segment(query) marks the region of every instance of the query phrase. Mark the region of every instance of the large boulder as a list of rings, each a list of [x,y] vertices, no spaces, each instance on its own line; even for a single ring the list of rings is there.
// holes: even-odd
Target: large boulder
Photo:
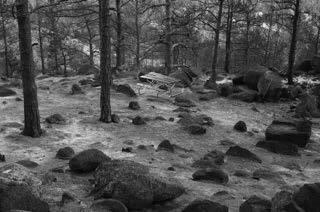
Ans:
[[[261,77],[263,77],[266,72],[269,71],[266,67],[260,66],[256,66],[258,67],[251,67],[244,75],[243,81],[245,85],[247,85],[250,89],[258,91],[258,84]]]
[[[239,146],[235,146],[231,147],[227,150],[226,155],[229,156],[237,157],[242,158],[256,162],[261,163],[262,163],[262,161],[257,155],[246,149]]]
[[[265,134],[266,138],[266,140],[270,140],[294,144],[300,147],[305,147],[309,141],[311,134],[311,122],[304,120],[300,120],[296,121],[292,120],[276,120],[272,122],[272,123],[267,129]]]
[[[320,206],[320,183],[315,183],[313,184],[306,184],[302,187],[293,195],[293,199],[296,204],[302,209],[307,212],[319,212]]]
[[[294,205],[293,201],[292,200],[293,194],[287,191],[281,191],[275,194],[275,195],[272,199],[272,207],[271,211],[278,212],[299,212]]]
[[[297,71],[305,72],[307,73],[313,70],[312,60],[305,60],[303,61],[299,64],[298,65],[296,68]]]
[[[120,201],[126,205],[129,210],[136,210],[145,208],[150,206],[154,203],[175,199],[185,192],[184,188],[177,182],[172,179],[166,179],[150,173],[148,167],[138,163],[122,160],[114,160],[105,162],[99,165],[94,175],[95,181],[95,188],[92,193],[97,198],[112,198]]]
[[[254,195],[255,196],[252,196],[242,204],[241,205],[239,209],[239,212],[270,212],[271,210],[271,201]]]
[[[266,71],[260,78],[257,85],[258,90],[259,94],[262,98],[262,99],[274,101],[278,101],[280,99],[282,90],[282,78],[278,74],[271,71]]]
[[[272,152],[278,154],[289,155],[293,156],[297,156],[301,155],[299,154],[297,145],[287,142],[282,142],[270,140],[268,141],[259,141],[256,145],[257,147],[265,149],[270,152]]]
[[[318,101],[316,96],[311,95],[307,94],[304,94],[300,96],[300,102],[297,106],[296,108],[295,115],[296,118],[312,118],[312,117],[316,118],[320,118],[320,112],[318,108]]]
[[[96,67],[92,65],[88,64],[84,64],[86,65],[83,65],[79,68],[77,72],[78,72],[79,75],[86,75],[95,74],[99,74],[100,70]]]
[[[187,207],[182,210],[182,212],[228,212],[228,207],[225,206],[218,203],[203,199],[197,199],[190,203]]]
[[[190,68],[184,67],[179,67],[178,69],[169,75],[169,76],[177,79],[180,80],[179,85],[182,87],[191,87],[192,81],[193,83],[193,78],[197,77],[197,76]]]
[[[81,152],[74,156],[69,162],[69,166],[72,171],[77,172],[83,172],[83,173],[87,172],[91,172],[95,170],[101,163],[106,161],[110,161],[111,159],[102,152],[100,150],[94,149],[89,149]]]
[[[209,181],[220,184],[224,184],[228,183],[229,179],[229,178],[228,174],[223,171],[223,170],[215,168],[205,168],[207,169],[202,169],[195,172],[192,176],[193,180],[198,181],[203,181],[201,180],[208,181]]]
[[[116,91],[120,93],[122,93],[130,97],[136,97],[137,95],[133,89],[132,89],[130,85],[126,84],[121,84],[117,85],[114,85]]]
[[[231,99],[234,99],[250,103],[256,101],[258,98],[258,92],[253,90],[249,90],[248,88],[248,90],[236,93],[234,93],[231,95],[230,96]]]
[[[6,212],[8,211],[15,210],[19,210],[37,212],[49,212],[49,204],[43,201],[35,194],[34,193],[30,187],[23,185],[9,185],[1,184],[0,187],[0,211]]]
[[[0,86],[0,97],[2,97],[13,96],[17,94],[16,92],[10,89],[3,86]]]

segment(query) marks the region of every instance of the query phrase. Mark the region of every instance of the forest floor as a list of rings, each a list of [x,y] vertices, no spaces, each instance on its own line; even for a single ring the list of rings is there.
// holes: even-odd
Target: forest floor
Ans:
[[[60,166],[68,166],[68,161],[56,159],[55,155],[58,149],[68,146],[74,148],[76,152],[91,148],[97,148],[113,159],[127,159],[148,165],[152,170],[160,175],[179,180],[187,188],[187,193],[175,200],[149,211],[179,211],[194,199],[204,198],[213,200],[229,207],[229,211],[234,212],[238,211],[240,205],[249,197],[254,194],[272,199],[274,194],[284,188],[290,188],[307,183],[318,182],[320,174],[320,164],[313,163],[316,159],[320,159],[320,119],[314,119],[312,141],[305,149],[300,149],[301,157],[285,156],[271,153],[259,148],[255,147],[256,143],[264,138],[264,134],[267,127],[274,119],[288,115],[289,108],[291,103],[246,103],[219,97],[207,102],[197,102],[197,106],[193,110],[200,114],[205,114],[213,118],[215,125],[208,128],[206,135],[189,135],[177,122],[180,118],[172,111],[178,107],[168,101],[149,101],[147,93],[134,98],[130,98],[113,90],[111,94],[113,113],[120,115],[121,122],[117,124],[105,124],[98,121],[99,115],[99,87],[83,86],[85,94],[79,95],[70,95],[71,85],[88,76],[66,78],[52,77],[37,81],[38,87],[38,94],[42,127],[46,132],[45,136],[38,138],[31,138],[20,135],[23,124],[23,103],[15,100],[16,96],[0,98],[0,153],[6,155],[6,160],[4,164],[20,160],[29,159],[41,165],[31,170],[40,177],[51,169]],[[252,151],[263,160],[261,164],[228,156],[222,168],[229,174],[229,183],[225,185],[193,181],[192,174],[197,170],[191,167],[193,162],[212,150],[218,150],[225,152],[230,146],[220,144],[224,140],[228,140]],[[92,200],[88,195],[91,188],[88,179],[93,177],[89,175],[75,175],[68,173],[57,174],[57,182],[46,186],[41,193],[42,197],[51,203],[52,211],[60,211],[55,203],[60,202],[63,191],[68,191],[82,200],[84,205],[89,204]],[[270,180],[256,180],[249,177],[241,178],[234,176],[234,172],[238,170],[245,170],[251,173],[258,168],[269,169],[280,174],[284,181]],[[131,118],[137,115],[152,117],[161,116],[167,119],[173,117],[176,121],[149,121],[145,126],[136,126],[131,123]],[[68,120],[66,125],[51,125],[46,123],[44,118],[56,113],[63,115]],[[157,152],[156,147],[165,139],[180,147],[173,153],[162,151]],[[232,126],[240,120],[246,122],[249,132],[243,133],[235,131]],[[128,83],[135,89],[137,81],[131,78],[116,79],[116,83]],[[128,110],[129,101],[139,101],[141,109],[137,111]],[[133,153],[122,152],[123,147],[133,147]],[[137,145],[144,145],[148,146],[147,150],[138,150]],[[20,97],[22,98],[22,89],[15,89]],[[167,167],[174,167],[175,171],[169,171]],[[298,165],[302,170],[293,169]],[[1,103],[6,100],[6,104]]]

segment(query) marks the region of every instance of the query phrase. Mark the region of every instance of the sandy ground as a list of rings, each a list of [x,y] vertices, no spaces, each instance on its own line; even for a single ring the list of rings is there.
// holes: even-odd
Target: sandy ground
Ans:
[[[33,170],[39,177],[52,168],[60,166],[68,166],[68,161],[55,159],[55,155],[58,149],[69,145],[77,152],[90,148],[98,148],[114,159],[128,159],[148,165],[155,172],[165,176],[178,179],[187,189],[187,193],[174,201],[154,208],[148,211],[180,211],[183,207],[196,198],[206,198],[227,205],[230,212],[236,212],[243,201],[254,194],[269,198],[282,189],[293,189],[295,185],[299,185],[311,182],[319,182],[320,166],[313,163],[315,159],[320,158],[320,130],[319,126],[320,120],[314,120],[312,141],[306,149],[300,149],[301,157],[293,157],[277,155],[255,147],[256,143],[263,138],[266,127],[276,118],[288,115],[289,103],[268,103],[264,104],[254,103],[250,104],[222,98],[217,98],[208,102],[197,102],[197,107],[193,108],[198,114],[206,114],[213,118],[215,125],[209,128],[204,136],[193,136],[184,131],[178,123],[177,113],[171,111],[178,108],[169,101],[158,102],[148,101],[147,96],[152,93],[140,95],[136,98],[129,98],[122,94],[112,92],[112,111],[121,117],[121,124],[106,124],[98,122],[99,112],[99,88],[84,86],[86,94],[73,96],[69,94],[71,85],[86,77],[52,78],[37,81],[40,111],[42,126],[46,131],[46,136],[34,139],[20,135],[23,119],[23,102],[16,102],[14,97],[0,98],[0,153],[6,155],[7,163],[27,159],[37,162],[41,165]],[[208,152],[214,150],[226,151],[229,147],[221,145],[220,141],[227,139],[246,148],[260,156],[264,163],[259,164],[236,158],[228,157],[222,167],[230,176],[228,185],[220,185],[212,183],[192,181],[192,175],[196,169],[192,168],[191,164]],[[55,203],[61,200],[61,194],[65,191],[72,193],[86,204],[90,204],[91,199],[86,197],[91,188],[87,180],[92,176],[76,176],[69,174],[57,174],[58,181],[47,186],[43,191],[43,198],[51,203],[53,211],[59,211]],[[265,180],[255,180],[251,178],[240,178],[233,175],[236,170],[245,170],[252,172],[259,168],[266,168],[279,173],[285,181]],[[150,121],[144,126],[133,126],[130,118],[136,115],[155,117],[160,115],[168,119],[174,116],[175,122],[163,121]],[[44,122],[44,118],[55,113],[59,113],[68,119],[67,125],[49,125]],[[168,140],[182,148],[173,153],[154,150],[163,139]],[[247,123],[248,131],[260,131],[257,133],[240,133],[233,130],[234,124],[241,119]],[[138,100],[142,109],[138,111],[132,111],[128,109],[128,103],[133,100]],[[117,83],[129,83],[135,88],[137,81],[127,78],[117,80]],[[131,153],[122,153],[121,148],[129,146],[135,150]],[[151,145],[147,151],[135,148],[140,144]],[[298,164],[302,170],[292,170],[288,168],[293,163]],[[22,97],[21,89],[14,89],[18,92],[17,96]],[[176,171],[167,171],[170,166],[174,167]],[[42,90],[44,86],[49,86],[51,90]],[[257,108],[259,112],[252,110],[253,105]],[[1,104],[4,100],[8,104]],[[80,110],[86,114],[79,114]]]

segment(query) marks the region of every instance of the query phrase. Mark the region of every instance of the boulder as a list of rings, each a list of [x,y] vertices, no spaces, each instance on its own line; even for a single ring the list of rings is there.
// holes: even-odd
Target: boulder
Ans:
[[[73,84],[71,88],[71,95],[85,94],[84,93],[84,92],[81,87],[77,84]]]
[[[243,203],[241,205],[239,209],[239,212],[270,212],[271,210],[271,201],[254,195],[255,196],[252,196],[247,200]]]
[[[69,147],[66,147],[59,149],[56,155],[56,158],[64,160],[68,160],[72,158],[74,156],[75,152],[73,149],[74,148]]]
[[[86,75],[95,74],[99,74],[100,70],[94,66],[89,64],[85,64],[83,65],[78,69],[77,73],[80,75]]]
[[[179,67],[178,70],[175,71],[168,76],[178,79],[179,81],[180,79],[179,85],[182,87],[191,87],[192,81],[193,83],[193,78],[197,77],[197,76],[190,68],[184,67]]]
[[[0,211],[7,212],[5,211],[18,210],[37,212],[50,212],[48,203],[44,202],[40,198],[36,196],[30,187],[23,185],[9,185],[1,184],[0,187]]]
[[[238,122],[234,125],[234,129],[240,132],[246,132],[247,131],[247,127],[245,122],[244,121],[240,121]]]
[[[318,108],[319,103],[318,102],[317,97],[312,95],[306,94],[302,94],[304,95],[300,95],[300,103],[296,106],[295,115],[296,118],[320,118],[320,112]]]
[[[177,122],[180,124],[185,127],[191,126],[192,125],[209,126],[213,126],[214,124],[213,120],[212,118],[208,116],[203,114],[199,115],[192,116],[191,114],[187,113],[181,113],[178,115],[181,119]]]
[[[306,184],[301,187],[295,194],[294,192],[293,198],[294,202],[302,209],[307,212],[319,212],[320,206],[320,183],[316,183],[312,184]]]
[[[54,114],[50,116],[45,119],[46,122],[50,124],[59,124],[61,125],[66,124],[66,119],[60,114]]]
[[[29,160],[21,160],[17,162],[16,163],[23,166],[27,168],[35,168],[39,166],[39,164],[33,161]]]
[[[69,166],[72,171],[77,172],[91,172],[95,170],[101,162],[112,160],[102,152],[100,150],[94,149],[89,149],[81,152],[74,156],[69,162]]]
[[[0,97],[4,97],[13,96],[17,94],[16,92],[10,89],[3,86],[0,86]]]
[[[282,90],[282,78],[277,74],[271,71],[266,71],[259,80],[257,86],[259,94],[264,100],[277,101],[280,99]]]
[[[111,117],[112,122],[115,123],[120,123],[120,117],[116,114],[112,114]]]
[[[129,109],[134,110],[139,110],[140,108],[140,106],[138,102],[136,101],[131,101],[129,104]]]
[[[241,76],[237,76],[232,79],[232,81],[233,85],[238,86],[239,85],[243,85],[244,83],[244,77],[242,74]]]
[[[259,141],[256,145],[257,147],[265,149],[270,152],[272,152],[278,154],[295,156],[299,156],[300,155],[299,152],[297,145],[287,142],[282,142],[270,140],[268,141]]]
[[[169,140],[165,140],[161,142],[158,146],[157,151],[162,151],[162,150],[170,152],[174,152],[174,147],[170,142]]]
[[[296,121],[292,120],[275,120],[267,129],[265,134],[266,138],[266,140],[270,140],[289,143],[294,144],[300,147],[305,147],[306,145],[309,141],[311,134],[311,122],[304,120],[300,120]]]
[[[149,207],[154,203],[175,199],[185,192],[184,188],[177,182],[172,179],[166,179],[150,173],[148,167],[141,164],[130,161],[120,160],[115,160],[101,163],[95,172],[94,176],[96,186],[92,193],[97,198],[111,198],[123,202],[129,210],[137,210]]]
[[[261,77],[263,77],[266,72],[269,71],[266,67],[259,66],[257,67],[253,67],[244,74],[244,78],[243,80],[245,85],[247,85],[249,89],[255,90],[258,91],[258,84]]]
[[[196,105],[191,99],[185,96],[180,95],[176,97],[175,100],[175,105],[182,107],[195,107]]]
[[[137,95],[134,90],[129,86],[131,85],[125,84],[122,84],[118,85],[114,85],[116,91],[120,93],[122,93],[130,97],[136,97]]]
[[[144,120],[145,119],[140,116],[136,116],[132,121],[133,124],[136,125],[145,125],[146,123],[146,121]]]
[[[320,55],[315,55],[312,59],[312,63],[313,69],[315,73],[320,73]]]
[[[227,97],[233,94],[234,90],[233,85],[231,84],[222,84],[218,86],[218,91],[219,95],[223,97]]]
[[[297,71],[300,71],[308,73],[309,72],[313,70],[312,60],[305,60],[303,61],[299,64],[298,65],[296,68]]]
[[[218,166],[216,165],[221,165],[224,163],[225,155],[223,152],[216,150],[214,150],[204,155],[204,157],[196,161],[192,164],[192,167],[203,168],[212,168]]]
[[[230,147],[226,153],[226,155],[231,156],[238,157],[250,160],[255,162],[262,163],[262,160],[255,154],[246,149],[243,148],[239,146],[232,146],[234,147]]]
[[[195,135],[201,135],[206,134],[206,130],[207,132],[206,128],[205,128],[202,126],[198,124],[191,124],[193,125],[189,125],[187,128],[187,130],[190,134]]]
[[[229,179],[228,174],[223,171],[224,170],[213,168],[205,168],[207,169],[202,169],[195,172],[192,176],[193,180],[198,181],[203,181],[201,180],[209,181],[220,184],[224,184],[228,183]]]
[[[287,191],[281,191],[277,193],[274,196],[271,201],[272,202],[271,211],[278,212],[287,212],[285,211],[292,212],[299,212],[294,205],[294,204],[292,201],[293,194]]]
[[[186,207],[181,211],[183,212],[228,212],[228,207],[212,201],[203,199],[197,199],[192,202]]]

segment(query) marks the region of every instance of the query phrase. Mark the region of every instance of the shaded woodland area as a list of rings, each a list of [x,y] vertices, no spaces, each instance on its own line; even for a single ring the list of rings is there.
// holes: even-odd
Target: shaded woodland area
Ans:
[[[320,55],[319,51],[320,33],[320,1],[315,0],[54,0],[0,0],[0,43],[2,47],[0,57],[0,212],[20,210],[37,212],[56,211],[109,211],[113,212],[140,211],[224,212],[229,211],[318,212],[320,207]]]

